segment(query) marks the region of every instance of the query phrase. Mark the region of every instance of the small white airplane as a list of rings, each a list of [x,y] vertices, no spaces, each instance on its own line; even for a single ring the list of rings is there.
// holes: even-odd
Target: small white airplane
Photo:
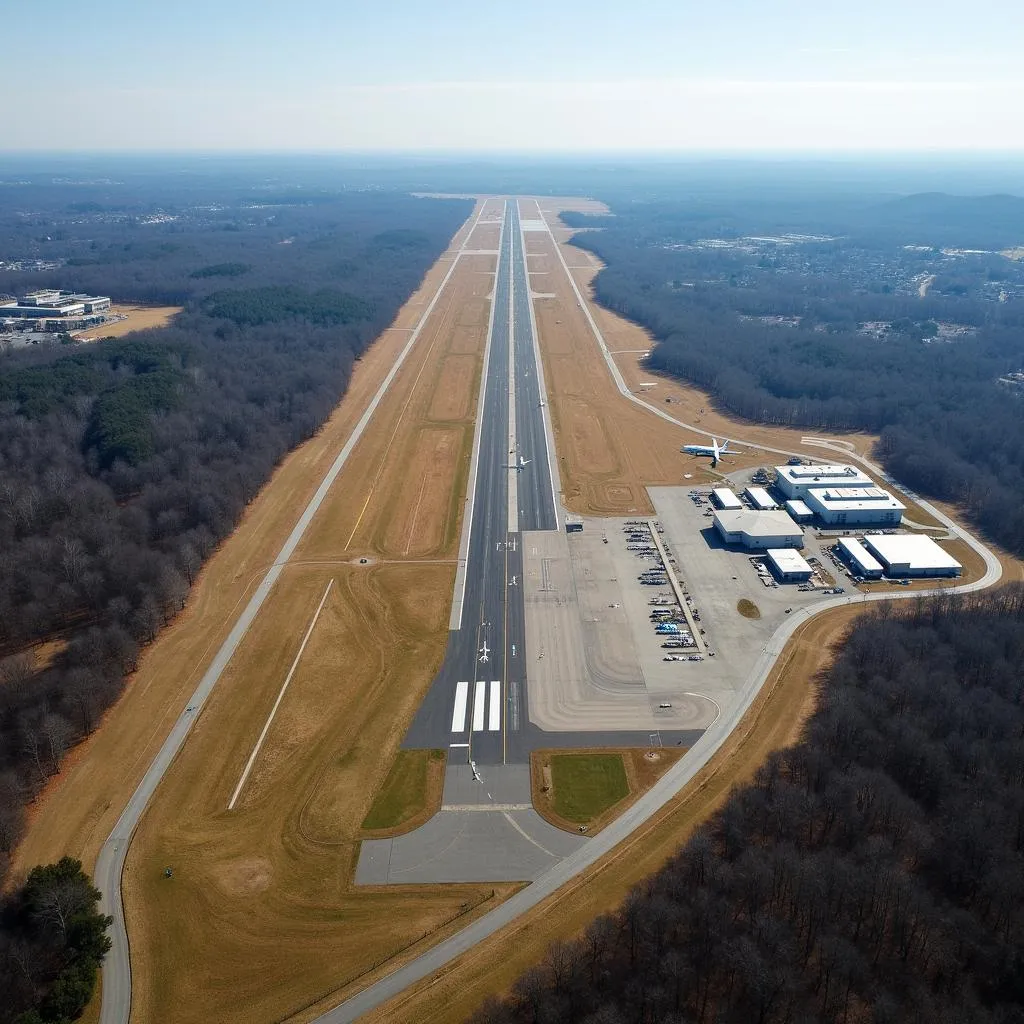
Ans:
[[[506,467],[509,469],[514,469],[518,472],[521,472],[524,467],[529,464],[532,460],[526,460],[520,454],[518,464],[514,461]]]
[[[485,640],[485,642],[480,650],[480,655],[479,660],[481,663],[485,663],[489,661],[489,656],[490,652]]]
[[[717,439],[712,438],[712,445],[685,445],[680,450],[684,453],[695,456],[712,458],[712,468],[716,467],[723,455],[730,455],[741,454],[738,450],[729,448],[730,441],[726,440],[722,445]]]

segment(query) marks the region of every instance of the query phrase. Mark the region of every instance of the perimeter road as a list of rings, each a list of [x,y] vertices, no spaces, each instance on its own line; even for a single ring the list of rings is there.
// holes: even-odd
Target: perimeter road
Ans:
[[[131,1010],[131,978],[130,955],[121,890],[121,881],[124,865],[133,834],[154,792],[185,741],[198,715],[292,555],[404,362],[414,346],[453,274],[480,219],[485,203],[481,203],[474,219],[437,290],[418,321],[407,342],[273,562],[226,638],[142,779],[98,855],[94,871],[94,880],[101,893],[100,911],[113,919],[109,930],[112,946],[103,963],[100,1024],[128,1024]]]

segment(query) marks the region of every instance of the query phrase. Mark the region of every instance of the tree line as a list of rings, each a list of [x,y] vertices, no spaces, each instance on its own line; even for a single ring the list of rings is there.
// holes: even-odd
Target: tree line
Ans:
[[[491,1000],[472,1017],[472,1024],[548,1024],[577,1021],[592,1024],[793,1024],[800,1021],[1001,1024],[1024,1020],[1024,696],[1020,668],[1024,655],[1024,586],[1017,583],[988,596],[944,597],[901,610],[887,604],[858,622],[833,666],[819,682],[818,706],[798,744],[774,755],[660,871],[635,888],[618,909],[597,919],[578,938],[552,946],[541,963],[522,974],[504,1000]]]
[[[23,830],[25,807],[55,773],[68,749],[94,729],[136,665],[140,650],[179,612],[204,561],[228,535],[284,454],[319,430],[347,388],[353,365],[418,285],[471,208],[466,201],[418,200],[406,195],[336,194],[318,203],[253,210],[246,204],[222,208],[220,192],[205,196],[204,209],[155,225],[108,220],[106,212],[68,210],[59,190],[48,213],[34,212],[31,224],[14,205],[16,193],[0,196],[0,232],[27,246],[43,232],[45,252],[80,253],[79,264],[43,274],[0,274],[0,291],[61,286],[149,302],[177,301],[185,307],[170,326],[79,347],[47,345],[12,351],[0,358],[0,877]]]

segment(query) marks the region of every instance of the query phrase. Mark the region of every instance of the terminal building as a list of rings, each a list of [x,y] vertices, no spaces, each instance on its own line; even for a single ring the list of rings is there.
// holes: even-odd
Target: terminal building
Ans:
[[[749,550],[766,550],[774,548],[800,548],[804,546],[803,532],[784,510],[757,511],[744,509],[740,510],[720,510],[714,512],[714,525],[725,544],[739,545]]]
[[[742,503],[733,491],[729,488],[721,487],[712,490],[712,500],[717,508],[727,510],[739,510],[743,508]]]
[[[872,479],[853,465],[784,465],[776,467],[776,485],[786,498],[806,500],[809,491],[814,488],[855,487],[873,487]]]
[[[766,551],[766,558],[773,573],[780,582],[803,582],[809,580],[812,575],[812,568],[804,558],[795,550],[788,548],[782,549],[770,549]]]
[[[863,543],[884,567],[886,575],[893,577],[944,577],[959,576],[963,570],[960,563],[928,536],[913,534],[867,534]]]
[[[879,561],[857,540],[853,538],[841,538],[837,544],[839,556],[853,569],[855,575],[869,579],[876,579],[881,577],[883,573],[883,568]]]
[[[776,510],[779,506],[763,487],[755,486],[746,487],[745,494],[756,510],[763,511]]]
[[[871,526],[890,526],[899,524],[906,506],[884,490],[870,484],[866,486],[836,486],[809,489],[804,499],[807,506],[826,526],[841,527],[850,525]]]

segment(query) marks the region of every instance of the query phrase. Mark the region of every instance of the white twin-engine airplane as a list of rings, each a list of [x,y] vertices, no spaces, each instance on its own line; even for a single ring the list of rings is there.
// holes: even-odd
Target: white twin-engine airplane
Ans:
[[[480,650],[480,655],[479,660],[482,664],[488,662],[490,652],[485,640],[485,642]]]
[[[712,438],[712,445],[686,445],[681,448],[681,452],[691,455],[712,458],[712,468],[716,467],[722,456],[729,455],[742,454],[738,450],[729,448],[730,441],[726,440],[721,446],[717,439]]]

